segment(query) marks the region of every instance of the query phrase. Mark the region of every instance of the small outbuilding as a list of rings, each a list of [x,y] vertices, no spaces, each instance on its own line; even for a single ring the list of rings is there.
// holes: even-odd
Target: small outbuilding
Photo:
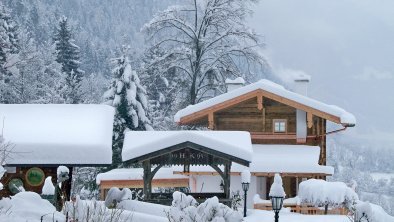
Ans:
[[[233,162],[248,167],[252,159],[252,146],[249,133],[237,131],[131,131],[126,133],[122,154],[122,158],[126,166],[138,163],[142,163],[143,169],[144,195],[145,201],[165,203],[152,193],[152,180],[161,167],[179,165],[183,166],[183,173],[189,173],[191,166],[209,166],[219,174],[223,182],[223,193],[188,193],[198,199],[204,199],[209,197],[216,196],[223,202],[230,203],[230,170]]]
[[[32,191],[40,193],[46,177],[51,176],[55,184],[57,175],[56,170],[58,166],[63,165],[70,168],[69,176],[71,179],[73,167],[110,165],[112,162],[112,139],[114,115],[114,108],[106,105],[60,104],[0,104],[1,132],[5,140],[11,144],[12,148],[6,157],[4,165],[7,171],[1,181],[5,187],[0,193],[0,196],[8,196],[18,192],[22,188],[28,191]],[[69,195],[71,184],[65,184],[67,193]]]

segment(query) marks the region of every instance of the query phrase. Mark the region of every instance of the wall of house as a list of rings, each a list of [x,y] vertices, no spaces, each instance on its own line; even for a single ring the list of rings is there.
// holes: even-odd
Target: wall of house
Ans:
[[[6,172],[2,179],[1,178],[1,182],[4,186],[3,190],[0,191],[0,197],[6,197],[14,195],[10,191],[8,187],[9,182],[14,178],[18,178],[22,180],[23,184],[23,188],[27,191],[31,191],[40,194],[42,193],[42,188],[44,184],[44,182],[43,181],[40,185],[34,186],[30,185],[27,181],[26,174],[27,173],[29,169],[33,168],[34,166],[30,167],[19,167],[9,168],[11,169],[15,169],[15,171],[10,173],[11,172]],[[36,166],[44,172],[45,177],[44,179],[49,176],[53,177],[52,178],[52,183],[56,185],[57,175],[57,167],[42,167]],[[63,187],[66,192],[68,197],[70,196],[71,186],[71,179],[70,179],[68,183],[64,183]],[[71,178],[72,171],[72,168],[70,168],[70,173],[69,177]]]

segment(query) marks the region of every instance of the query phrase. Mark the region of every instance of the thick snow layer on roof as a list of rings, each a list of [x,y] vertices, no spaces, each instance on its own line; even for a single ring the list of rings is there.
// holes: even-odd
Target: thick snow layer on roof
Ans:
[[[112,134],[114,114],[114,108],[104,105],[84,105],[80,104],[76,105],[67,104],[23,104],[19,105],[13,104],[0,104],[0,119],[4,119],[4,136],[5,140],[15,145],[13,152],[7,161],[7,165],[22,164],[43,164],[66,165],[78,165],[111,164],[112,160]]]
[[[249,168],[250,172],[254,173],[258,172],[271,173],[303,173],[326,174],[331,175],[335,172],[332,166],[322,166],[318,164],[320,152],[320,147],[316,146],[298,145],[263,145],[253,144],[253,154],[252,161]],[[190,166],[190,172],[216,172],[214,169],[208,166]],[[247,167],[234,163],[232,165],[231,172],[241,172]],[[177,166],[173,166],[174,171],[183,171],[183,167]]]
[[[126,133],[122,153],[122,159],[125,161],[132,159],[157,151],[179,144],[185,142],[191,142],[220,152],[226,154],[248,161],[252,161],[252,147],[250,133],[238,131],[130,131]]]
[[[259,81],[237,89],[231,91],[194,105],[190,105],[182,110],[178,111],[174,117],[175,122],[179,122],[182,117],[190,115],[194,113],[205,109],[245,94],[256,90],[261,89],[266,91],[294,101],[304,105],[327,113],[340,118],[341,124],[348,124],[352,125],[356,124],[356,119],[354,115],[336,106],[326,104],[316,100],[303,95],[298,94],[290,91],[286,89],[282,86],[268,80],[263,79]]]
[[[122,168],[120,169],[114,169],[110,171],[103,173],[98,174],[96,178],[96,183],[99,184],[103,181],[114,180],[142,180],[143,178],[143,168]],[[155,174],[154,179],[187,179],[188,177],[183,175],[177,174],[173,174],[173,169],[171,168],[162,168]]]

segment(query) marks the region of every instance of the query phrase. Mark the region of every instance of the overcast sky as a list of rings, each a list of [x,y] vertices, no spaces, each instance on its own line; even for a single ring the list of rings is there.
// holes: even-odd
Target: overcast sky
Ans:
[[[250,20],[250,24],[255,31],[264,36],[265,48],[264,53],[279,76],[284,77],[289,73],[296,71],[308,73],[312,78],[308,94],[313,97],[329,104],[335,104],[351,112],[356,116],[358,123],[355,128],[347,131],[344,135],[351,141],[361,139],[371,144],[376,144],[380,147],[394,147],[394,0],[296,0],[260,0],[259,4],[255,7],[253,16]]]

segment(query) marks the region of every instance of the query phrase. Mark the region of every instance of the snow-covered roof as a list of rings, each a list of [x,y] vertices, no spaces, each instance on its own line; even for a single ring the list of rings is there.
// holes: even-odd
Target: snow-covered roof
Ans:
[[[238,131],[130,131],[125,134],[125,138],[122,153],[122,157],[123,161],[134,159],[172,146],[186,142],[191,142],[225,154],[245,160],[250,162],[252,159],[252,147],[250,133]]]
[[[181,118],[209,108],[216,105],[257,90],[262,90],[279,96],[311,108],[331,115],[339,118],[341,124],[346,125],[352,126],[356,124],[356,119],[353,114],[348,112],[343,109],[336,106],[326,104],[306,96],[295,93],[286,89],[282,86],[268,80],[262,78],[262,80],[233,90],[223,94],[210,99],[204,101],[194,105],[190,105],[182,110],[178,111],[174,117],[175,122],[180,122]]]
[[[294,145],[263,145],[253,144],[253,159],[250,168],[252,172],[262,172],[285,173],[315,173],[328,174],[332,175],[334,171],[333,167],[329,166],[322,166],[318,164],[319,160],[320,152],[320,146]]]
[[[255,173],[276,173],[321,174],[331,175],[335,172],[332,166],[323,166],[318,164],[320,152],[320,147],[316,146],[298,145],[267,145],[253,144],[253,154],[252,161],[249,167],[250,172]],[[190,172],[216,172],[215,170],[208,166],[190,166]],[[232,165],[231,172],[241,173],[246,167],[235,163]],[[177,166],[173,166],[174,171],[183,171],[183,168]]]
[[[0,119],[4,121],[4,138],[15,146],[11,154],[10,158],[6,160],[7,165],[91,165],[112,164],[112,135],[114,115],[114,109],[106,105],[94,105],[48,104],[0,104]]]
[[[99,184],[103,181],[118,180],[142,180],[143,178],[143,168],[123,168],[119,169],[114,169],[107,172],[98,174],[96,178],[96,183]],[[164,167],[159,169],[157,173],[155,174],[154,179],[187,179],[188,177],[183,175],[177,174],[173,174],[173,168]]]

